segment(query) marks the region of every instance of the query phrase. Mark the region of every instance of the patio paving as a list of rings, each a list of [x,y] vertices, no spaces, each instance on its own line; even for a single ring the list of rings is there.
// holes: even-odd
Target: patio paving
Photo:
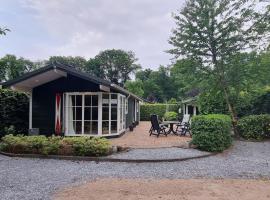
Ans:
[[[182,137],[171,134],[167,136],[161,135],[157,138],[155,135],[149,136],[149,131],[151,124],[147,121],[143,121],[134,129],[133,133],[129,131],[122,136],[122,137],[110,139],[111,144],[115,146],[129,147],[134,148],[155,148],[176,147],[188,147],[188,142],[192,139],[188,136],[184,136]]]

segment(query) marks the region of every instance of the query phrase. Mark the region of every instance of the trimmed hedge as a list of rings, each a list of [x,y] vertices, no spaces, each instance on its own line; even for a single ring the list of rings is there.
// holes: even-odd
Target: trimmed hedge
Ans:
[[[156,114],[160,117],[163,117],[166,112],[170,112],[170,111],[178,113],[178,108],[179,110],[180,105],[176,104],[143,104],[141,105],[140,106],[140,120],[143,121],[149,121],[152,114]]]
[[[172,112],[166,112],[163,117],[164,117],[164,120],[169,121],[173,120],[177,120],[178,114],[176,112],[170,111]]]
[[[5,152],[14,153],[20,153],[41,154],[46,155],[50,154],[59,155],[67,155],[90,156],[100,156],[107,155],[111,152],[111,148],[110,144],[108,140],[104,138],[78,137],[71,137],[65,138],[61,137],[57,137],[33,136],[27,136],[19,135],[15,136],[11,135],[7,135],[2,138],[2,143],[0,143],[0,150]]]
[[[192,118],[191,130],[192,134],[192,139],[191,143],[195,145],[200,149],[205,151],[216,152],[220,152],[230,147],[232,143],[231,130],[231,120],[229,116],[220,114],[211,114],[209,115],[202,115],[196,116]]]
[[[13,91],[12,90],[0,89],[0,138],[5,135],[10,133],[19,134],[27,133],[28,129],[29,102],[28,98],[26,94]]]
[[[252,115],[241,118],[238,122],[238,130],[241,137],[248,140],[262,140],[266,138],[266,137],[270,137],[270,115],[266,114],[262,115]]]

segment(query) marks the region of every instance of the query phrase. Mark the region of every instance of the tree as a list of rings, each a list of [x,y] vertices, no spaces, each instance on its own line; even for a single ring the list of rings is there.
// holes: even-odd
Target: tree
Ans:
[[[119,84],[123,86],[126,81],[130,79],[130,75],[136,72],[137,70],[141,68],[140,65],[134,63],[139,59],[136,58],[134,53],[130,51],[128,52],[122,50],[112,49],[110,50],[106,50],[99,53],[95,58],[90,60],[88,63],[86,71],[95,73],[95,74],[99,76],[103,76],[108,80],[116,84]],[[96,63],[96,68],[95,66]]]
[[[6,28],[0,28],[0,35],[7,35],[5,34],[11,30],[7,28]]]
[[[20,76],[25,73],[29,72],[37,68],[37,67],[34,62],[31,61],[23,58],[22,57],[18,59],[16,56],[12,55],[7,55],[0,59],[0,81],[5,81],[16,78]]]
[[[103,79],[107,78],[106,77],[104,68],[102,68],[102,65],[99,59],[91,58],[87,61],[85,69],[85,71],[90,74],[94,75]]]
[[[203,1],[199,0],[188,0],[184,8],[179,13],[174,16],[176,23],[176,29],[174,29],[169,41],[174,47],[170,52],[177,58],[181,57],[191,58],[203,64],[197,67],[209,75],[208,79],[212,81],[212,86],[217,85],[224,95],[225,100],[231,115],[235,134],[238,136],[236,127],[237,123],[237,115],[235,107],[231,98],[231,92],[234,85],[229,79],[228,72],[231,68],[230,63],[232,57],[248,49],[260,51],[264,47],[266,47],[269,36],[269,14],[270,8],[269,3],[264,3],[268,6],[259,10],[255,8],[260,4],[259,0],[207,0]]]
[[[54,63],[52,62],[57,62],[73,67],[78,70],[83,71],[85,71],[86,65],[87,62],[85,58],[78,56],[74,57],[70,56],[51,56],[47,62],[45,63],[47,64]]]
[[[205,74],[202,70],[201,72],[200,68],[197,66],[201,64],[195,61],[196,60],[186,59],[179,59],[170,69],[170,73],[173,84],[172,84],[177,95],[178,99],[185,96],[186,93],[191,90],[195,88],[199,89],[200,88],[201,88],[204,83],[205,79]]]
[[[129,91],[140,97],[143,97],[144,93],[143,86],[143,82],[140,80],[136,80],[134,81],[127,81],[125,84],[125,88]]]

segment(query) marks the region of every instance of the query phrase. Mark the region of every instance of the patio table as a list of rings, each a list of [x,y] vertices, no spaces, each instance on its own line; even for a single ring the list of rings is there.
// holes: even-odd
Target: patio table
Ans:
[[[163,121],[162,124],[165,125],[169,125],[169,130],[165,133],[169,134],[172,133],[176,135],[177,135],[177,132],[173,129],[174,125],[179,123],[179,121]]]

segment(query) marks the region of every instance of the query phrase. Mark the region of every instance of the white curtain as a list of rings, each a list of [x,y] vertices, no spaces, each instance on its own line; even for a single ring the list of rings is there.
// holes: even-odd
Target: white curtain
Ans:
[[[75,134],[74,126],[73,121],[73,108],[72,95],[68,95],[68,105],[69,103],[68,108],[68,134]]]

